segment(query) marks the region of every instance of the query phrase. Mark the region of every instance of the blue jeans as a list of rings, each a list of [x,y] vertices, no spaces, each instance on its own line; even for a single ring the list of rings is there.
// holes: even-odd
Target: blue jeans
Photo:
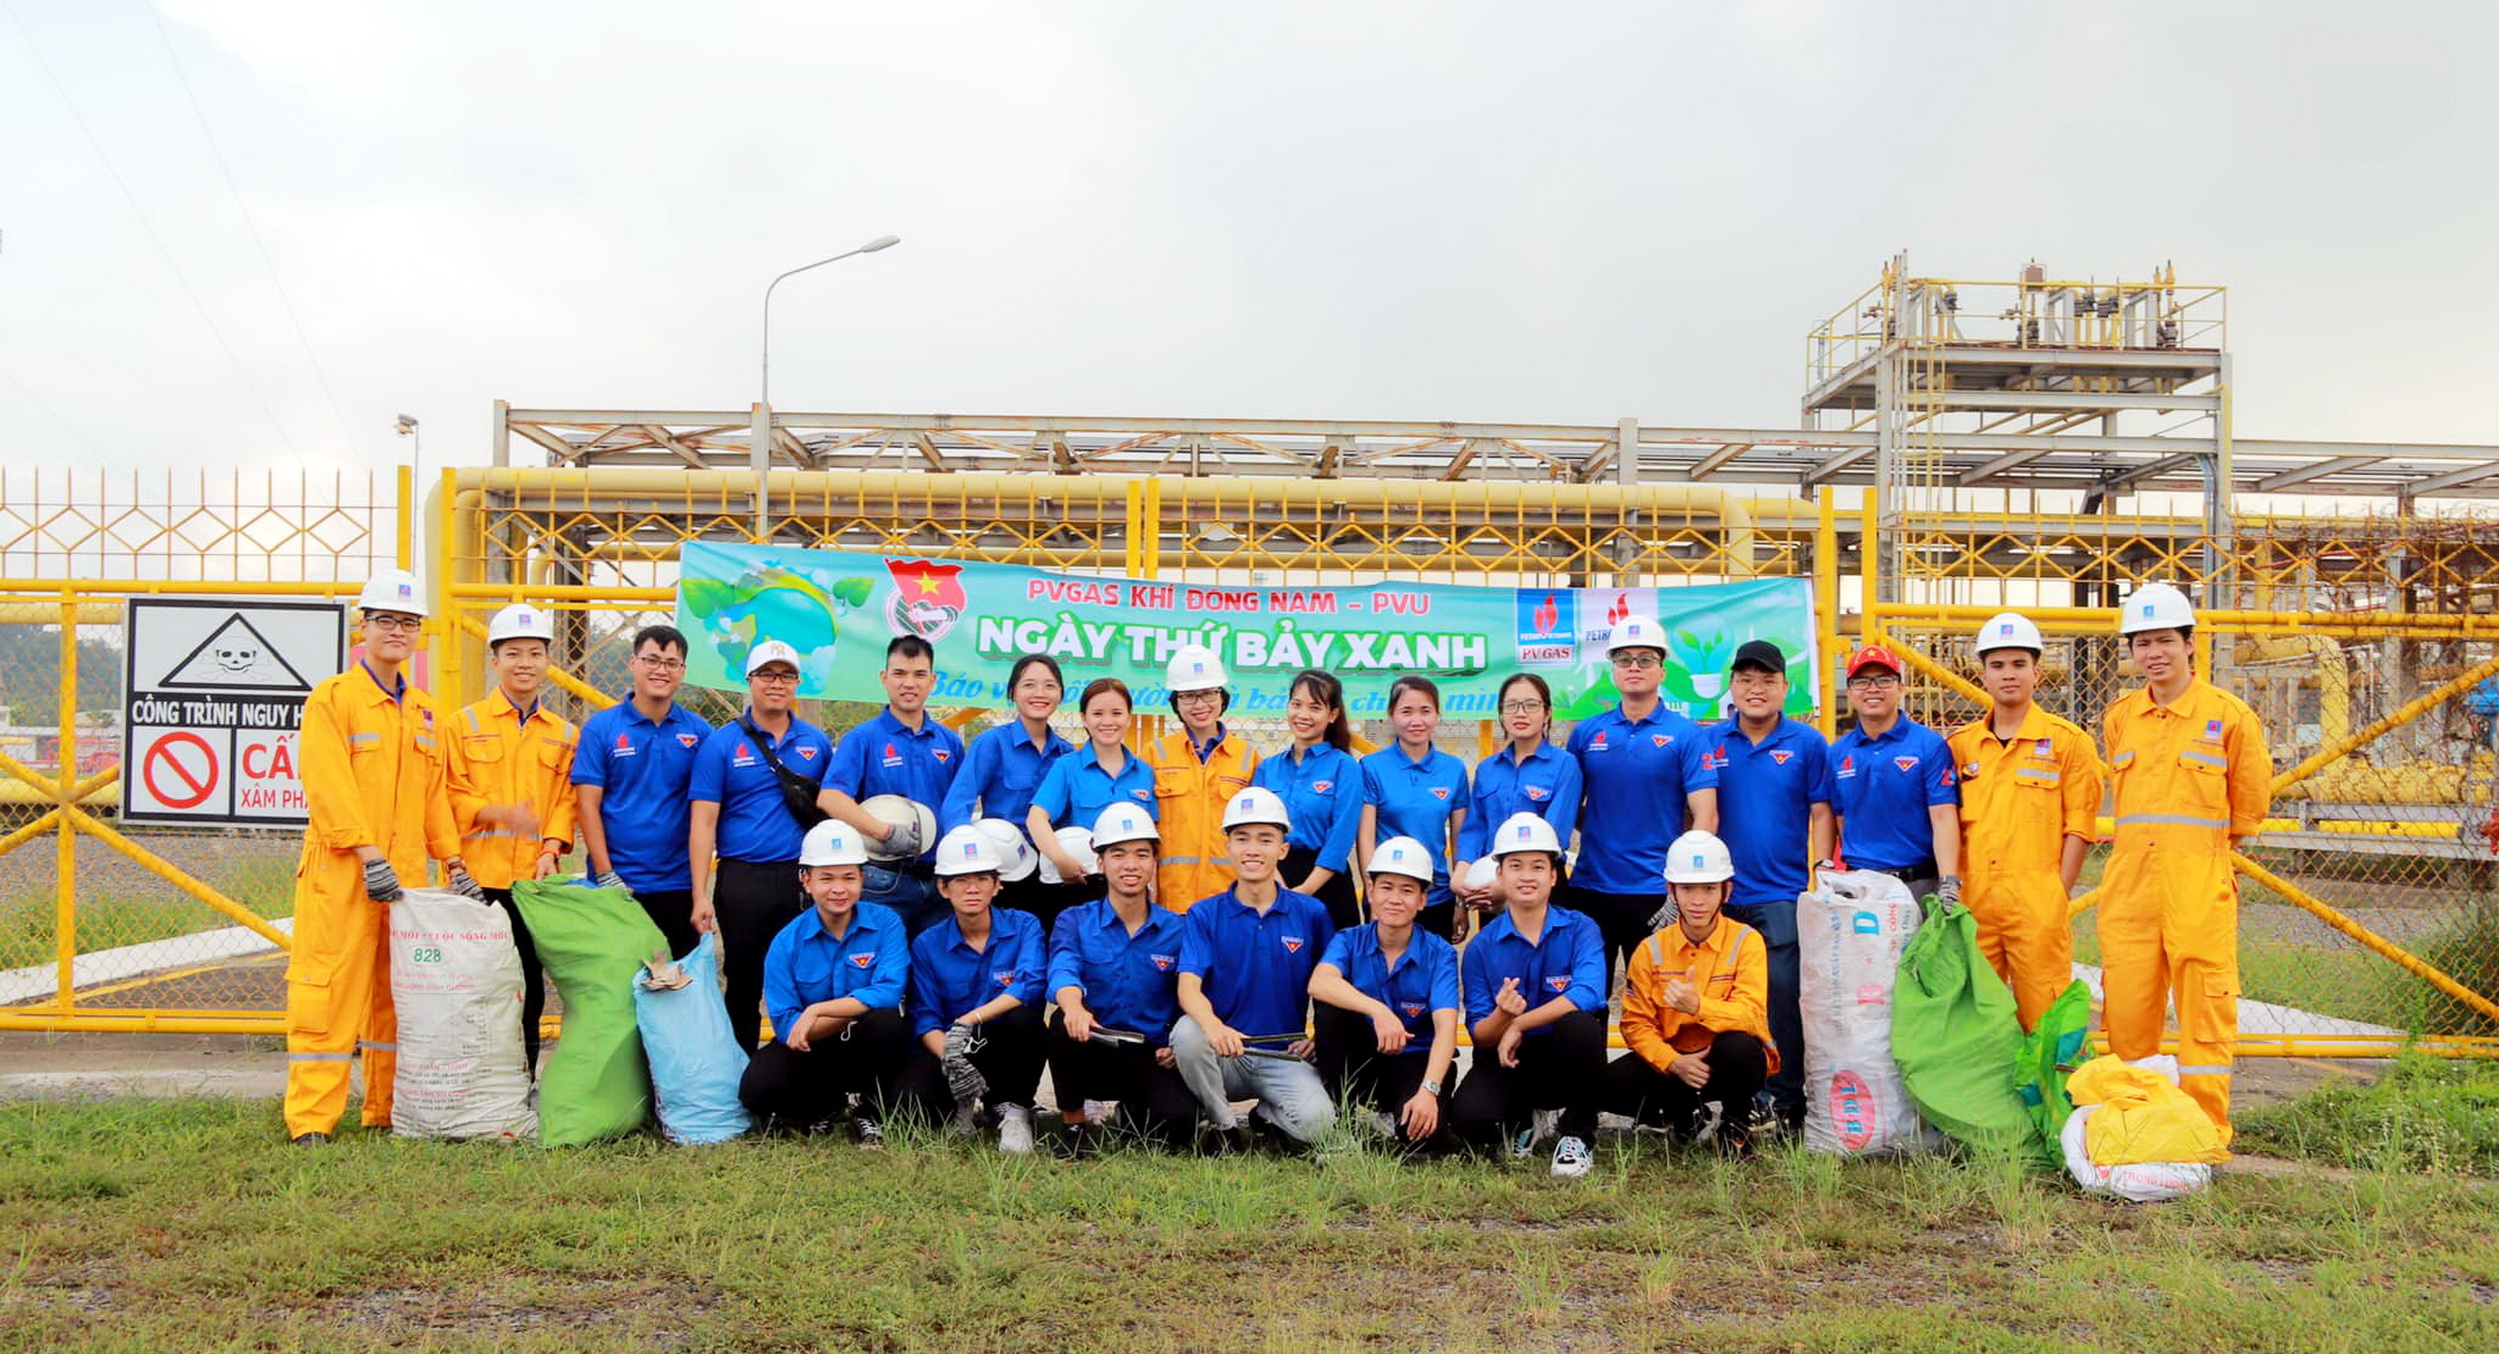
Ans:
[[[1805,1109],[1804,1084],[1805,1053],[1800,1004],[1800,958],[1795,901],[1726,906],[1725,914],[1759,931],[1765,944],[1768,973],[1768,1025],[1781,1061],[1781,1070],[1768,1078],[1766,1089],[1775,1106],[1792,1121],[1800,1121]]]
[[[914,937],[948,917],[949,910],[929,877],[905,871],[899,871],[875,864],[863,866],[862,901],[878,903],[895,911],[904,924],[908,935]]]
[[[1308,1145],[1324,1135],[1336,1120],[1336,1109],[1316,1068],[1306,1061],[1250,1056],[1219,1058],[1196,1021],[1184,1015],[1173,1028],[1171,1043],[1177,1070],[1215,1127],[1228,1130],[1238,1125],[1230,1105],[1234,1098],[1254,1098],[1267,1121],[1295,1140]]]

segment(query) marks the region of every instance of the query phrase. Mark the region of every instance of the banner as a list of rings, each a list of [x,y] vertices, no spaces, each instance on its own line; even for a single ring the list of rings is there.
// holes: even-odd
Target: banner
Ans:
[[[1140,712],[1165,710],[1164,665],[1184,643],[1205,643],[1230,670],[1233,712],[1280,716],[1296,672],[1319,667],[1344,681],[1350,716],[1382,717],[1387,688],[1401,674],[1429,675],[1441,687],[1445,716],[1494,719],[1500,684],[1514,672],[1535,672],[1552,686],[1556,716],[1567,721],[1605,708],[1615,700],[1604,642],[1613,622],[1636,611],[1656,615],[1669,636],[1661,698],[1694,719],[1722,716],[1728,666],[1738,645],[1754,637],[1777,643],[1789,659],[1789,713],[1809,713],[1816,683],[1811,579],[1799,578],[1652,588],[1509,588],[1398,582],[1322,587],[1172,582],[1099,577],[980,562],[688,541],[683,547],[676,624],[690,639],[688,681],[713,688],[742,689],[744,655],[765,638],[788,643],[802,655],[801,697],[883,703],[879,674],[889,639],[909,632],[932,643],[938,678],[931,705],[1006,708],[1006,677],[1019,654],[1045,652],[1062,664],[1070,700],[1092,678],[1112,675],[1128,684]]]

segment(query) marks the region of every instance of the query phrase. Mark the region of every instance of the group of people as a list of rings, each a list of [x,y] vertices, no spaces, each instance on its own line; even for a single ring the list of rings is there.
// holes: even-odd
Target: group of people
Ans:
[[[414,578],[391,572],[360,597],[364,658],[308,700],[301,758],[310,810],[289,986],[289,1136],[324,1142],[345,1108],[349,1060],[366,1059],[365,1122],[388,1122],[391,1028],[380,908],[436,859],[451,887],[510,909],[510,883],[569,869],[631,892],[679,955],[717,934],[731,1027],[754,1052],[740,1093],[756,1113],[790,1125],[850,1124],[870,1144],[898,1105],[965,1129],[991,1121],[1005,1151],[1032,1151],[1034,1093],[1046,1065],[1063,1119],[1052,1144],[1079,1153],[1111,1123],[1162,1143],[1316,1140],[1350,1104],[1412,1149],[1535,1152],[1550,1138],[1555,1175],[1584,1175],[1601,1109],[1743,1149],[1757,1130],[1798,1125],[1805,1110],[1795,907],[1819,871],[1875,869],[1972,910],[1983,949],[2032,1025],[2072,976],[2067,904],[2113,779],[2115,831],[2100,915],[2109,1043],[2124,1058],[2153,1053],[2175,991],[2184,1085],[2226,1133],[2237,983],[2230,843],[2261,828],[2271,763],[2253,713],[2194,673],[2192,607],[2176,588],[2150,584],[2126,600],[2119,629],[2147,684],[2106,712],[2103,742],[2034,704],[2045,640],[2020,614],[1992,618],[1973,641],[1988,711],[1947,737],[1902,714],[1902,660],[1872,644],[1847,661],[1853,728],[1834,741],[1787,715],[1787,655],[1766,640],[1740,645],[1726,676],[1729,718],[1703,727],[1659,699],[1668,650],[1654,617],[1620,620],[1605,646],[1617,702],[1556,740],[1548,684],[1522,671],[1499,687],[1504,746],[1472,769],[1435,746],[1441,698],[1428,677],[1399,677],[1386,695],[1393,743],[1357,756],[1341,682],[1316,669],[1294,677],[1285,714],[1292,745],[1263,757],[1226,723],[1230,681],[1217,654],[1184,645],[1165,671],[1173,731],[1132,753],[1130,691],[1106,676],[1078,693],[1081,746],[1051,729],[1067,689],[1054,659],[1026,654],[1009,673],[1012,717],[967,743],[926,709],[935,654],[918,636],[895,637],[880,669],[886,708],[836,739],[797,716],[798,653],[767,638],[746,654],[744,709],[717,729],[677,704],[687,641],[666,625],[633,636],[631,695],[576,729],[541,703],[554,631],[544,610],[507,606],[488,627],[494,693],[444,719],[404,675],[426,609]],[[518,910],[533,1056],[540,981]],[[1607,1009],[1620,973],[1623,1056],[1608,1062]]]

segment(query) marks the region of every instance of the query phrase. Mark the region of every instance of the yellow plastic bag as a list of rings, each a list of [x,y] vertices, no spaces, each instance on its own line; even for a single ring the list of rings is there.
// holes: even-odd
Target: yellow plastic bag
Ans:
[[[2113,1166],[2147,1163],[2219,1163],[2230,1158],[2210,1117],[2169,1078],[2154,1070],[2133,1066],[2113,1056],[2100,1056],[2080,1066],[2069,1078],[2065,1087],[2076,1105],[2099,1105],[2086,1124],[2086,1150],[2094,1165]]]

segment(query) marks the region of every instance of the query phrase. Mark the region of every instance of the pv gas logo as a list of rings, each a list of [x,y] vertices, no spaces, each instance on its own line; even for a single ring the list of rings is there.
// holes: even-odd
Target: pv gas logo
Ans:
[[[1521,589],[1515,595],[1518,661],[1525,665],[1568,665],[1574,661],[1577,606],[1576,593],[1566,589]]]

